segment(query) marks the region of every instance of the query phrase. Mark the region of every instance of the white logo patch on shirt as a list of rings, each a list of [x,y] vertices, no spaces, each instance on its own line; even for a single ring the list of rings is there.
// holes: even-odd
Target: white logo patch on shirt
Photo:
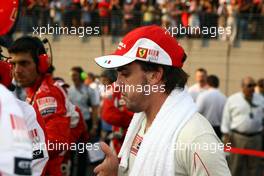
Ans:
[[[55,98],[53,97],[43,97],[45,98],[41,98],[37,100],[37,105],[38,103],[39,110],[42,116],[45,116],[56,112],[57,106],[57,102]]]
[[[33,143],[35,143],[35,144],[40,142],[40,139],[38,135],[37,129],[32,129],[34,130],[29,131],[29,135]]]
[[[17,116],[13,114],[10,114],[10,119],[12,130],[14,137],[16,143],[19,143],[24,142],[29,140],[29,136],[27,132],[27,129],[26,124],[23,118]]]

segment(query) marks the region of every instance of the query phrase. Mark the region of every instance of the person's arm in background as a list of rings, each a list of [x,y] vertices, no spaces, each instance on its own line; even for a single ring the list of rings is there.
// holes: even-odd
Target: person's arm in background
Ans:
[[[73,128],[71,128],[71,142],[75,143],[78,142],[86,142],[84,143],[88,142],[89,136],[87,129],[87,127],[82,114],[80,108],[79,109],[76,105],[75,107],[75,111],[78,113],[79,117],[79,120],[77,126]]]
[[[93,0],[91,10],[92,11],[96,10],[97,4],[97,0]]]
[[[34,1],[31,1],[27,8],[29,10],[33,9],[37,3],[36,0],[32,0]]]
[[[53,90],[53,92],[49,94],[43,93],[42,92],[36,95],[36,103],[34,103],[34,108],[38,111],[39,111],[42,118],[44,120],[46,132],[48,143],[55,145],[58,144],[69,144],[70,142],[70,117],[66,116],[67,111],[65,105],[65,101],[63,96],[61,92],[60,93],[58,89],[55,90],[57,91]],[[56,156],[64,150],[56,147],[54,150],[50,150],[48,151],[50,159]]]
[[[222,120],[221,125],[221,131],[223,134],[223,138],[222,136],[223,140],[222,138],[224,144],[228,144],[226,143],[230,142],[230,127],[231,121],[230,108],[229,101],[227,100],[225,105],[224,107]]]
[[[204,115],[205,105],[205,99],[203,95],[203,93],[202,93],[199,95],[198,96],[196,100],[196,103],[198,108],[198,112],[202,114],[203,115]]]
[[[90,132],[91,137],[95,137],[97,133],[98,125],[99,122],[98,121],[99,106],[100,102],[100,98],[99,94],[97,95],[95,91],[95,90],[91,89],[93,88],[88,88],[88,93],[89,93],[88,97],[90,98],[91,110],[92,125],[92,129],[87,129],[91,131]]]
[[[131,120],[133,116],[133,113],[127,110],[126,106],[122,107],[122,112],[119,107],[116,107],[114,103],[114,99],[112,98],[106,98],[103,100],[102,111],[102,118],[108,123],[115,126],[126,128],[128,127]]]
[[[85,122],[84,118],[81,112],[80,107],[79,109],[76,105],[76,110],[79,114],[80,118],[78,125],[76,128],[81,132],[79,136],[79,141],[82,142],[88,142],[89,138],[89,135],[87,130],[87,126]]]

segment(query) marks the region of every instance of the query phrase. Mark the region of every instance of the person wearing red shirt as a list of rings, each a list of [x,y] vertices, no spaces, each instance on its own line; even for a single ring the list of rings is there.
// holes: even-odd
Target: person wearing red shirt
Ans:
[[[114,84],[110,85],[113,80],[113,78],[111,82],[111,77],[114,74],[110,72],[116,72],[111,70],[105,70],[101,75],[101,76],[106,87],[106,89],[102,97],[102,101],[101,114],[102,119],[109,124],[112,125],[112,131],[113,131],[110,138],[112,139],[110,145],[114,148],[116,153],[118,154],[122,145],[126,132],[127,129],[132,118],[133,114],[132,112],[127,110],[127,108],[124,103],[124,101],[122,98],[121,92],[116,89]]]
[[[70,128],[71,130],[70,137],[70,141],[71,145],[75,145],[76,146],[80,144],[86,144],[88,141],[90,136],[89,135],[88,131],[87,126],[82,113],[79,107],[74,105],[69,101],[68,96],[68,90],[69,86],[62,78],[58,77],[52,79],[55,81],[54,85],[61,89],[66,100],[66,103],[67,113],[71,118]],[[86,149],[81,149],[79,148],[75,151],[67,151],[61,166],[63,174],[68,175],[72,173],[76,173],[77,171],[77,175],[86,175],[86,168],[87,152],[83,151]],[[73,159],[73,161],[70,160]]]
[[[109,30],[109,23],[110,15],[109,11],[110,3],[105,0],[102,0],[102,1],[98,3],[98,7],[100,19],[100,24],[103,30],[103,32],[102,30],[103,34],[108,34]]]
[[[126,131],[133,116],[133,113],[127,110],[127,107],[123,104],[122,103],[121,92],[114,92],[111,98],[110,97],[106,98],[103,100],[102,111],[102,117],[105,121],[113,126],[112,141],[112,145],[115,150],[116,153],[118,154],[121,148],[126,132]]]

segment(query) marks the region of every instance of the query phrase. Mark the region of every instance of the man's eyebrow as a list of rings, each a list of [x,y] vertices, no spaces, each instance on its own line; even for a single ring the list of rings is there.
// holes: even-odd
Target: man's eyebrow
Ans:
[[[130,70],[129,66],[134,62],[127,64],[123,66],[116,68],[116,71],[120,72],[123,71],[130,71]]]
[[[25,59],[26,60],[13,61],[15,60],[10,59],[9,62],[12,63],[24,63],[29,62],[29,61]]]
[[[128,70],[127,66],[122,66],[120,67],[119,67],[115,70],[119,72],[123,71],[127,71]]]

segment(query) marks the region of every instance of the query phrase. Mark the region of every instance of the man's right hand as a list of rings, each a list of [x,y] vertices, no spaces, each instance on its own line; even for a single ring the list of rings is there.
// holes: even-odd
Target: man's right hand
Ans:
[[[102,151],[105,153],[105,158],[103,162],[94,169],[94,172],[99,176],[118,176],[118,168],[119,162],[117,156],[113,153],[111,149],[106,143],[102,142],[100,143]]]
[[[222,137],[224,145],[227,145],[225,144],[230,143],[230,135],[228,134],[223,134],[223,137]]]

